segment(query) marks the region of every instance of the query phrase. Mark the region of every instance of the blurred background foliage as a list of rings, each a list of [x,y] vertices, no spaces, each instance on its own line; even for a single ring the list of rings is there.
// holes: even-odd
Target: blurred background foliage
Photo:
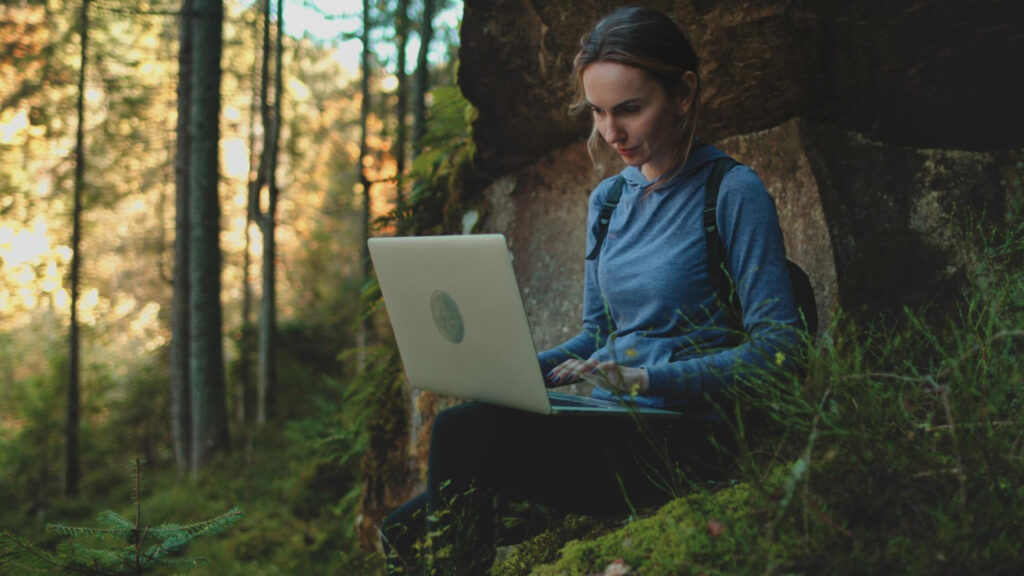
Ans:
[[[169,360],[175,207],[174,164],[180,1],[90,0],[88,71],[84,88],[87,165],[83,205],[82,278],[78,310],[82,333],[81,404],[81,497],[62,496],[69,298],[76,85],[79,64],[81,0],[52,0],[0,3],[0,298],[0,529],[49,548],[59,540],[45,525],[95,525],[96,514],[105,509],[128,516],[133,507],[125,464],[138,456],[146,462],[145,503],[151,523],[202,521],[238,505],[246,519],[226,534],[189,549],[209,560],[191,573],[228,574],[371,573],[381,568],[373,548],[360,547],[356,532],[362,489],[363,459],[381,402],[401,394],[398,364],[381,317],[380,336],[357,361],[354,333],[363,315],[361,257],[366,234],[391,234],[399,227],[425,232],[441,223],[441,215],[397,210],[400,184],[411,206],[442,205],[459,162],[468,160],[470,108],[453,84],[460,2],[379,0],[368,4],[370,109],[366,118],[360,115],[361,4],[288,1],[284,15],[281,145],[278,161],[277,280],[279,386],[272,390],[267,423],[255,423],[256,325],[251,302],[260,299],[259,260],[261,237],[247,217],[248,187],[264,129],[259,116],[262,2],[226,0],[221,95],[220,245],[230,449],[193,477],[181,477],[174,464],[170,423]],[[412,109],[401,119],[394,111],[400,90],[413,94],[422,20],[429,8],[432,43],[424,61],[425,130],[429,137],[396,149],[395,133],[414,122]],[[372,184],[370,216],[381,221],[368,231],[362,221],[358,135],[365,124],[370,154],[361,163]],[[411,22],[405,78],[399,81],[395,25],[399,9]],[[418,159],[400,183],[395,169],[398,154]]]

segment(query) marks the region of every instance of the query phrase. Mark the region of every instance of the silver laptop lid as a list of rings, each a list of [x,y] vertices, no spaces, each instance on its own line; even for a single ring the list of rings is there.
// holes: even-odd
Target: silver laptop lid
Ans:
[[[368,245],[407,377],[413,387],[544,414],[550,413],[551,409],[505,237],[493,235],[436,236],[369,239]]]

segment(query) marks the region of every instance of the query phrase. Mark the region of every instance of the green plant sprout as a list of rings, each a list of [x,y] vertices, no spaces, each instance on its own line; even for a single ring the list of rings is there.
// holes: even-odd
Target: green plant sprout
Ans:
[[[99,528],[65,526],[61,524],[49,524],[46,528],[64,539],[54,554],[7,532],[0,534],[0,575],[47,574],[113,576],[143,575],[163,567],[185,571],[203,562],[202,557],[188,557],[184,555],[186,546],[197,537],[221,534],[241,520],[244,514],[237,506],[214,518],[184,525],[170,523],[152,527],[143,521],[141,490],[141,459],[135,459],[131,465],[135,478],[132,500],[135,504],[135,517],[134,522],[111,510],[106,510],[98,515]],[[113,546],[95,547],[81,543],[82,538],[98,541],[114,540],[125,543]]]

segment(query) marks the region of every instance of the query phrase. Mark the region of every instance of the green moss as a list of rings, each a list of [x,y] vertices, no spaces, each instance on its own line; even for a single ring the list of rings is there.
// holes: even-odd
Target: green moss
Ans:
[[[778,539],[772,529],[769,500],[748,484],[738,484],[713,493],[700,492],[674,500],[649,517],[636,520],[622,528],[593,540],[572,542],[563,549],[561,557],[557,562],[536,568],[531,574],[546,576],[602,573],[614,561],[624,562],[635,573],[655,576],[706,573],[734,573],[762,572],[764,568],[785,555],[784,550],[797,544]]]
[[[496,563],[491,570],[491,576],[524,576],[530,573],[534,566],[554,561],[562,547],[571,541],[591,539],[609,530],[618,524],[615,520],[605,520],[582,516],[568,516],[555,526],[520,544],[503,560]]]

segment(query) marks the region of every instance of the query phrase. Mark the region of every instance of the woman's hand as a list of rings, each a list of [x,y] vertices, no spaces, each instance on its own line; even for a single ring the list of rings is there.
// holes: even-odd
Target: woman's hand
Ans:
[[[555,385],[563,385],[582,380],[616,394],[635,394],[643,395],[647,393],[649,386],[649,378],[646,369],[621,366],[612,361],[600,362],[594,359],[582,360],[570,359],[557,366],[548,373],[548,380]]]

